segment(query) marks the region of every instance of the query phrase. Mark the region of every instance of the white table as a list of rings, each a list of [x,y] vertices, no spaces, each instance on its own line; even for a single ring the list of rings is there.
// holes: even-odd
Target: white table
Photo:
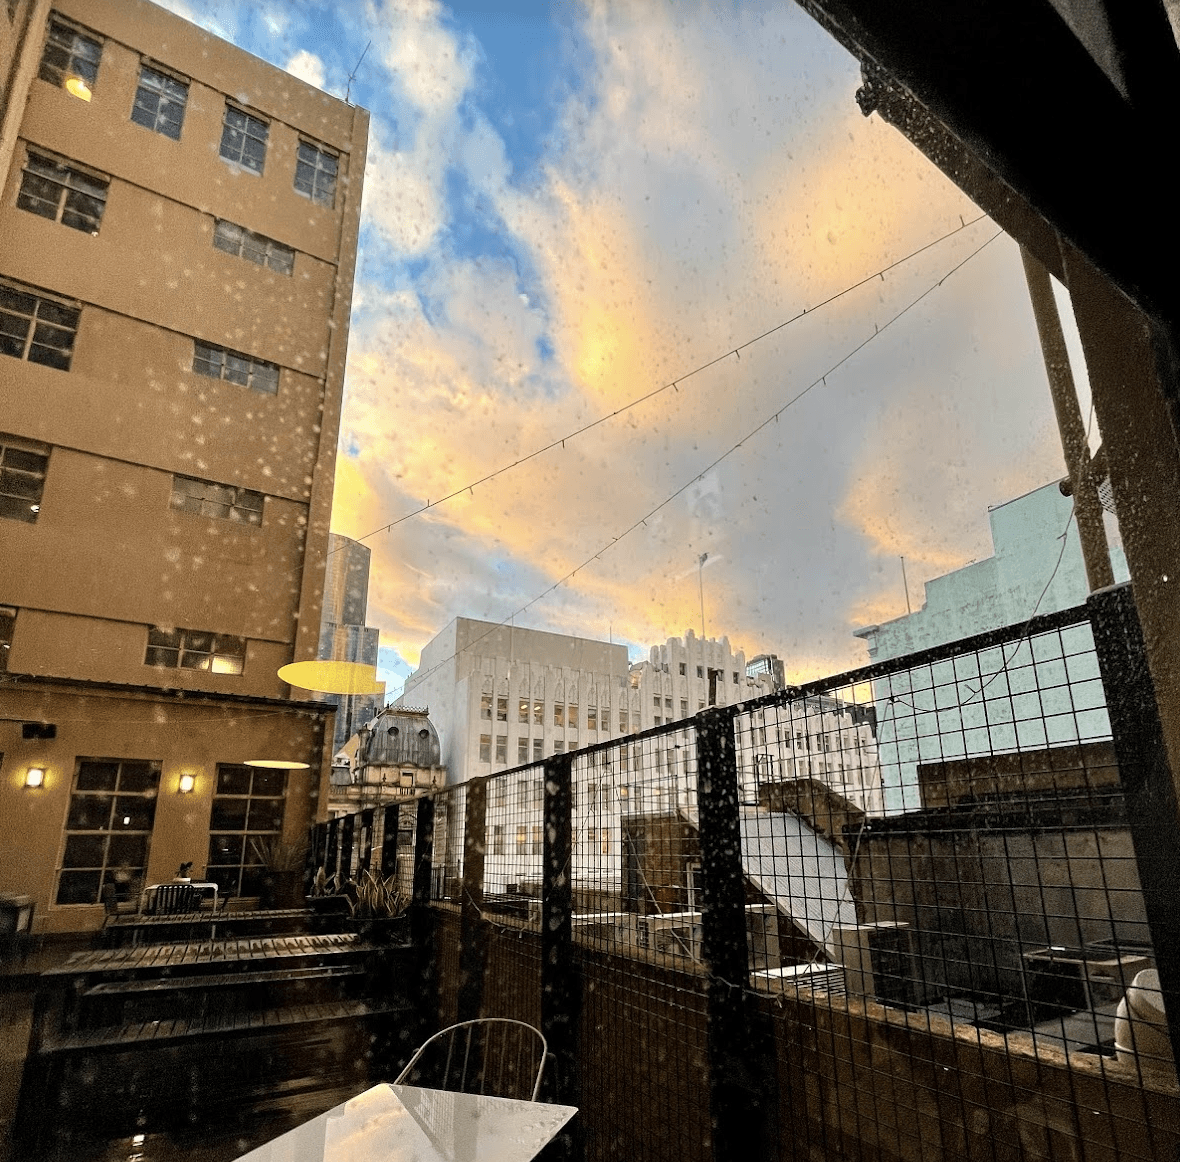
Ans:
[[[383,1083],[370,1089],[309,1122],[242,1156],[237,1162],[529,1162],[578,1111],[575,1107],[490,1097]]]

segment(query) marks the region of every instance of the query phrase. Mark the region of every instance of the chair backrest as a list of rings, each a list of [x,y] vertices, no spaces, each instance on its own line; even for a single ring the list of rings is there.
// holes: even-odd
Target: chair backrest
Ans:
[[[155,890],[152,908],[153,913],[157,915],[171,915],[197,911],[202,891],[189,884],[162,884]]]
[[[508,1018],[484,1018],[452,1025],[433,1035],[415,1053],[394,1083],[422,1084],[445,1090],[537,1101],[548,1052],[546,1040],[539,1030],[529,1024]]]

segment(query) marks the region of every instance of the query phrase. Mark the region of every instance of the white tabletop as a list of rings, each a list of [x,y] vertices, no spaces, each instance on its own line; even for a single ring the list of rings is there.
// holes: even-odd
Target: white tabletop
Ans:
[[[379,1084],[322,1115],[243,1156],[237,1162],[529,1162],[578,1110],[573,1107],[441,1091],[404,1085]]]

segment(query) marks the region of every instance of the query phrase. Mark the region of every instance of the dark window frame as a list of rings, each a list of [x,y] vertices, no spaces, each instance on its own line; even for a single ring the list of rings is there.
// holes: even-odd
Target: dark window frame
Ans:
[[[265,494],[239,486],[227,485],[174,473],[170,507],[176,511],[239,523],[258,528],[263,522]]]
[[[224,253],[240,257],[257,265],[289,277],[293,276],[295,250],[271,238],[248,230],[244,227],[224,219],[215,219],[213,246]]]
[[[219,149],[219,157],[247,172],[262,176],[264,172],[269,135],[269,123],[227,101],[223,118],[223,131]]]
[[[148,626],[144,665],[159,668],[192,670],[225,676],[241,676],[244,672],[247,648],[247,638],[201,630]]]
[[[51,17],[38,71],[38,78],[58,88],[64,88],[67,80],[72,76],[79,76],[93,92],[95,88],[101,62],[104,41],[89,31],[84,31],[53,13]]]
[[[3,280],[0,284],[0,354],[63,371],[69,371],[81,315],[81,306],[65,303],[33,288]],[[68,336],[68,345],[61,344]]]
[[[18,520],[24,523],[35,523],[39,514],[49,465],[50,449],[43,445],[30,446],[30,442],[0,434],[0,518]]]
[[[27,152],[17,196],[17,208],[93,236],[98,234],[109,191],[110,178],[79,168],[63,159],[29,148]]]
[[[145,60],[141,62],[140,75],[129,119],[135,124],[176,141],[180,141],[191,83]]]
[[[340,155],[306,139],[300,139],[297,149],[296,166],[293,185],[296,192],[327,208],[334,208],[336,187],[339,175],[339,165]]]
[[[14,637],[16,620],[18,612],[17,607],[0,605],[0,672],[8,672],[8,658]]]
[[[218,883],[222,895],[251,896],[261,894],[266,865],[254,842],[281,841],[288,788],[288,771],[222,763],[217,765],[210,819],[206,879]],[[241,805],[242,827],[219,826],[218,814]],[[254,827],[256,821],[265,822],[268,826]]]
[[[162,760],[77,756],[71,790],[69,811],[63,832],[64,840],[58,863],[54,899],[58,906],[94,905],[102,902],[102,888],[108,881],[124,886],[132,879],[146,875],[162,768]],[[142,841],[142,863],[114,862],[138,844],[115,844],[112,840],[123,837]],[[110,787],[92,785],[103,782],[103,769],[115,768]],[[94,822],[97,826],[70,825]],[[85,861],[87,847],[92,858]],[[93,891],[86,887],[93,882]]]
[[[226,381],[264,394],[277,395],[279,383],[279,365],[228,348],[194,339],[194,353],[192,370],[202,376]]]

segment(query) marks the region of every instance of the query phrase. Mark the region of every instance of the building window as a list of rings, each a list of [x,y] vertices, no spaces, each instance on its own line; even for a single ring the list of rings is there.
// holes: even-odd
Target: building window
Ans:
[[[184,512],[256,525],[262,525],[264,498],[262,493],[240,487],[224,485],[174,474],[170,507]]]
[[[42,217],[92,235],[97,235],[107,198],[109,179],[97,177],[47,157],[29,151],[23,172],[17,203],[18,207]]]
[[[305,141],[299,141],[294,186],[296,191],[329,208],[333,207],[338,168],[338,160],[336,156]]]
[[[0,283],[0,353],[62,370],[69,370],[80,314],[80,309],[18,289],[12,285]]]
[[[91,90],[95,86],[102,50],[101,43],[56,20],[51,20],[50,27],[39,70],[39,78],[59,88],[67,87],[67,82],[74,77],[81,78]]]
[[[508,701],[507,697],[497,697],[497,713],[496,715],[497,721],[507,722],[508,718]]]
[[[564,753],[565,749],[565,744],[559,741],[555,741],[553,747],[553,754],[555,755]]]
[[[543,759],[543,739],[534,737],[532,745],[532,755],[534,763]]]
[[[131,120],[137,124],[175,140],[180,139],[188,93],[188,84],[148,66],[142,64],[139,82],[131,113]]]
[[[704,672],[702,666],[696,666],[696,675],[698,679],[704,678]]]
[[[479,744],[479,758],[481,762],[490,762],[491,754],[491,736],[487,734],[481,734]]]
[[[619,713],[619,733],[626,733],[628,726],[628,716],[627,711],[621,710]]]
[[[662,717],[658,715],[654,715],[654,726],[658,726],[662,725]]]
[[[579,713],[577,704],[570,704],[567,708],[567,726],[575,732],[578,728]]]
[[[14,607],[0,606],[0,673],[8,671],[8,659],[13,638],[17,611]]]
[[[598,727],[598,723],[597,718],[598,712],[596,707],[591,706],[587,708],[587,729],[591,731],[597,731]]]
[[[495,757],[495,761],[499,764],[505,764],[507,761],[507,736],[503,735],[496,736]]]
[[[66,839],[56,897],[56,904],[99,904],[103,886],[108,881],[124,886],[145,874],[161,770],[159,761],[79,758],[66,823]]]
[[[655,709],[659,709],[661,705],[660,695],[654,695],[653,698],[653,704]]]
[[[502,825],[493,825],[492,852],[493,855],[504,855],[504,829]]]
[[[42,494],[48,466],[48,448],[42,445],[30,446],[22,442],[16,442],[10,437],[0,435],[0,517],[35,523],[40,510]]]
[[[219,674],[239,674],[243,673],[246,645],[244,638],[202,631],[149,627],[145,664],[149,666],[199,670]]]
[[[522,737],[518,739],[518,755],[517,760],[520,765],[528,762],[529,742],[528,737]]]
[[[665,709],[671,712],[672,706],[672,697],[665,697],[664,701]]]
[[[218,219],[215,223],[213,245],[224,252],[247,260],[288,276],[293,275],[294,253],[293,249],[265,236],[250,231],[229,221]]]
[[[679,675],[682,676],[687,676],[687,663],[681,662],[678,667]]]
[[[611,851],[611,842],[610,829],[605,827],[600,829],[600,850],[602,855],[610,855]]]
[[[492,696],[489,694],[481,694],[481,705],[480,716],[484,719],[490,720],[492,715]]]
[[[287,779],[287,771],[219,763],[209,826],[210,831],[206,878],[218,884],[223,895],[256,896],[261,894],[267,859],[267,845],[278,841],[282,830]]]
[[[492,780],[493,794],[493,805],[501,808],[506,805],[507,781],[503,778],[497,778]]]
[[[739,672],[735,671],[732,674],[732,683],[736,686],[739,682]]]
[[[543,854],[543,834],[541,825],[532,825],[531,830],[531,855],[538,856]]]
[[[265,393],[277,394],[279,373],[277,365],[199,341],[194,341],[193,371],[201,375],[221,379]]]
[[[680,712],[681,718],[688,718],[688,699],[680,699]]]
[[[516,831],[516,841],[515,846],[517,855],[524,855],[527,849],[528,835],[528,829],[526,824],[518,824]]]
[[[268,136],[268,124],[227,103],[224,118],[223,131],[219,151],[221,157],[253,173],[262,174],[265,162]]]
[[[544,706],[543,701],[537,700],[533,702],[533,725],[544,725]]]
[[[528,725],[529,719],[530,704],[528,699],[520,699],[518,709],[518,722]]]
[[[563,727],[565,722],[565,708],[563,703],[554,703],[553,714],[553,723],[555,727]]]

